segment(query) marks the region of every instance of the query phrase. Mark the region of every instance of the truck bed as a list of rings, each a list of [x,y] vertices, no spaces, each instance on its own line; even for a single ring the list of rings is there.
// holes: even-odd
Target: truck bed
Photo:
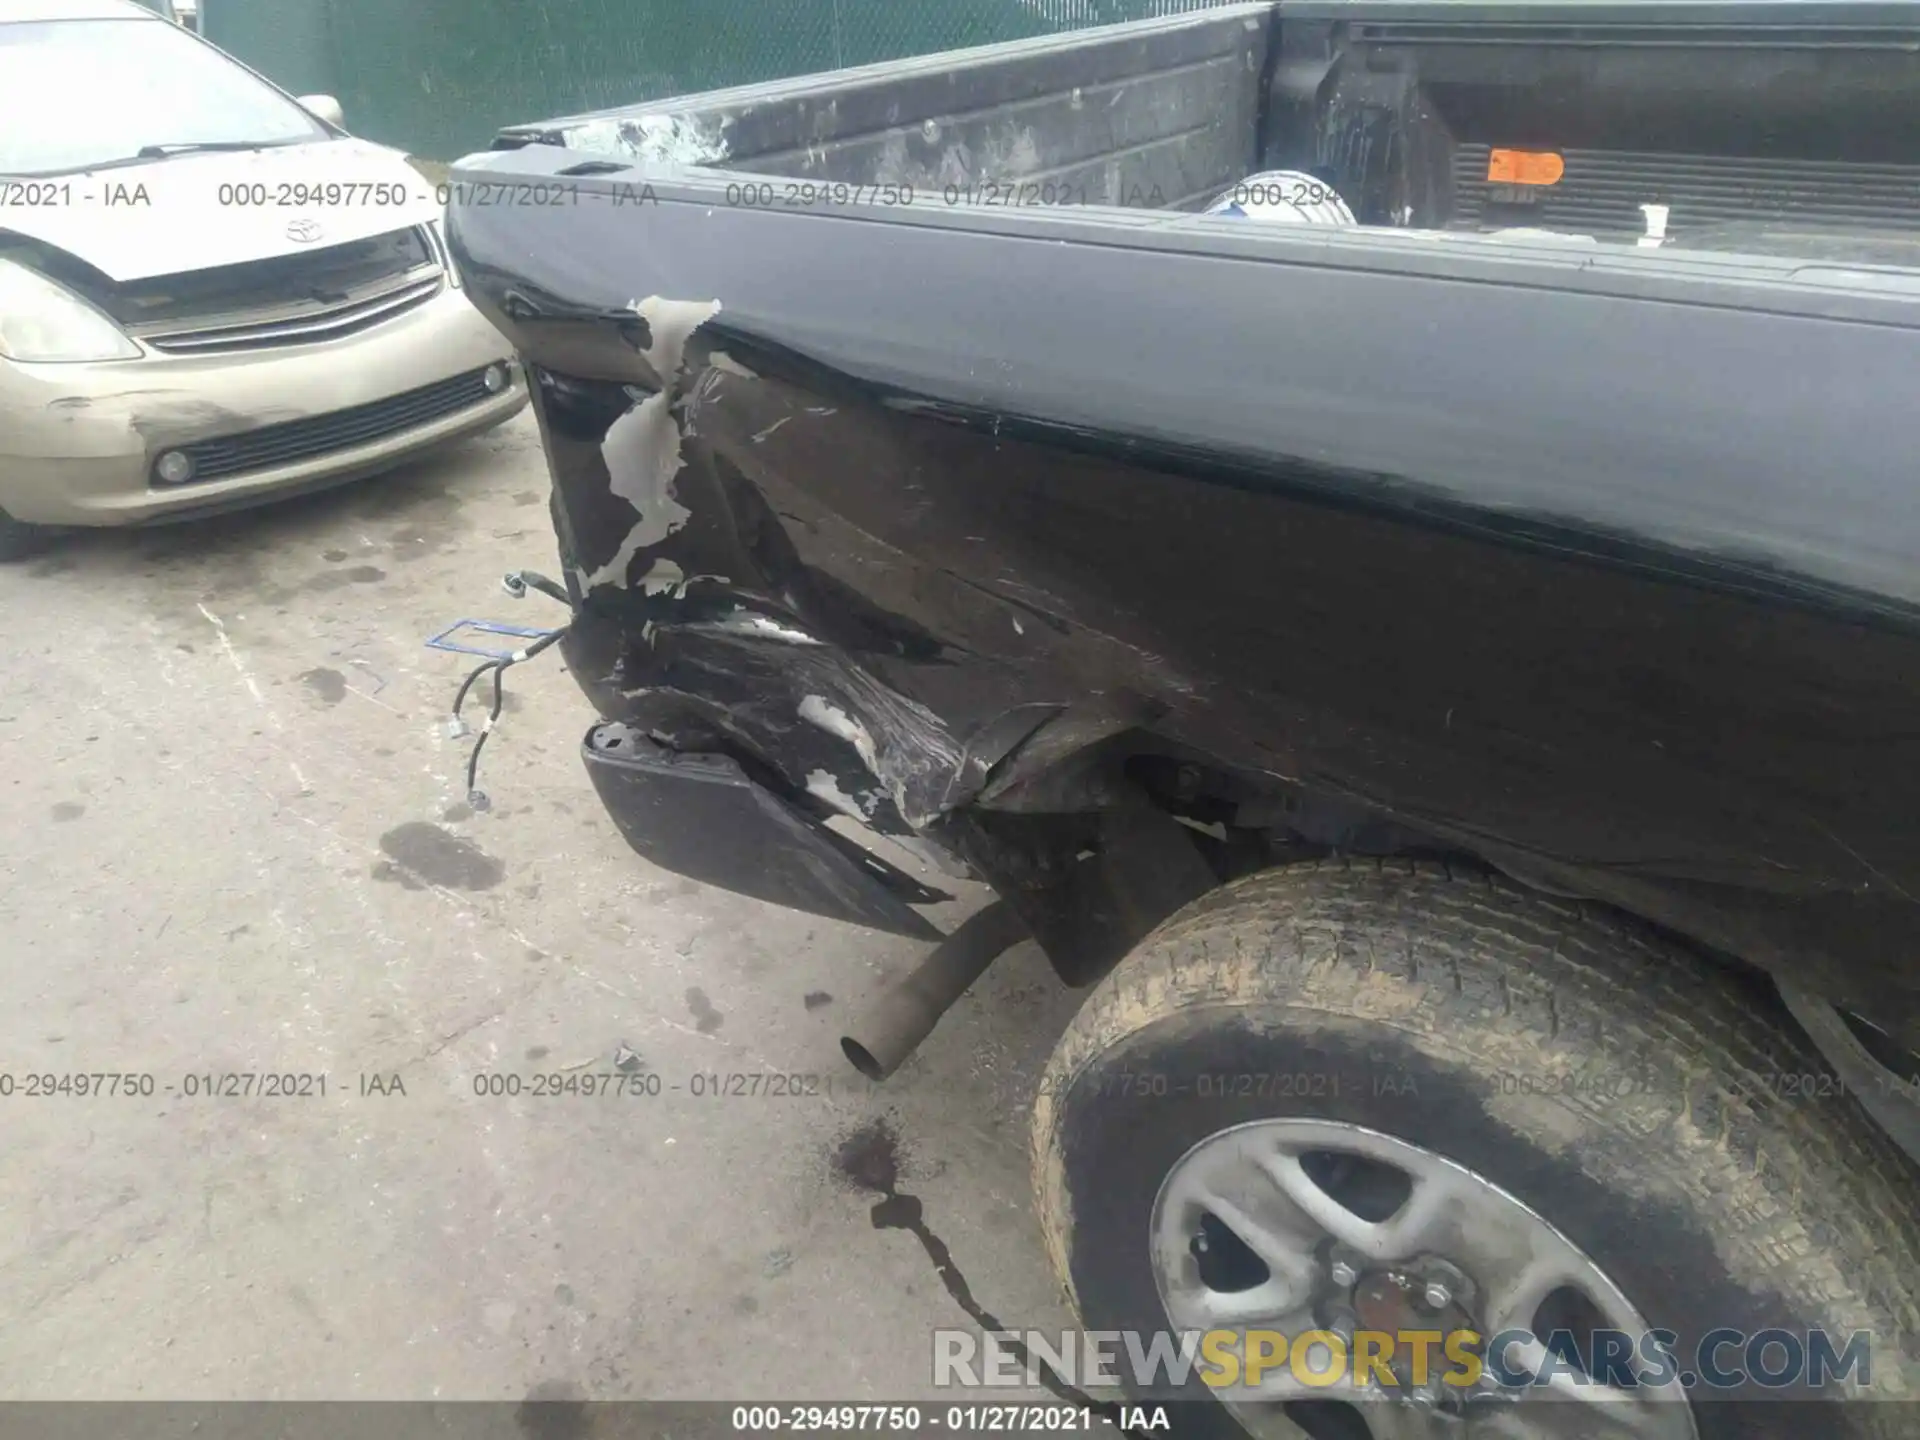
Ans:
[[[1336,188],[1362,225],[1476,231],[1528,226],[1609,238],[1645,234],[1644,202],[1666,204],[1672,242],[1743,249],[1805,246],[1808,231],[1832,230],[1835,246],[1882,245],[1886,260],[1909,263],[1920,224],[1920,94],[1910,50],[1917,24],[1909,4],[1367,4],[1303,3],[1232,5],[1166,19],[854,69],[506,128],[501,145],[544,144],[628,160],[696,165],[814,185],[907,187],[922,201],[1197,209],[1251,174],[1282,170],[1311,174]],[[1565,172],[1551,185],[1509,183],[1498,157],[1515,151],[1558,155]],[[775,204],[808,191],[774,186]]]
[[[1256,5],[522,126],[455,166],[449,237],[473,297],[525,357],[555,483],[555,520],[576,612],[568,661],[626,751],[661,749],[640,771],[778,810],[781,854],[834,815],[951,859],[954,825],[1006,833],[1092,801],[1059,781],[1063,760],[1093,745],[1223,778],[1199,817],[1233,843],[1289,829],[1367,853],[1333,814],[1359,815],[1555,890],[1596,898],[1783,975],[1920,1038],[1920,971],[1903,958],[1920,902],[1920,508],[1913,505],[1920,344],[1914,7],[1837,4]],[[609,802],[635,846],[670,868],[838,917],[909,930],[925,891],[823,841],[799,872],[737,863],[633,799]],[[1279,167],[1336,189],[1353,223],[1279,223],[1197,212],[1221,189]],[[1552,185],[1496,180],[1547,157],[1562,171]],[[1649,237],[1646,204],[1668,207],[1667,236]],[[1033,881],[1009,859],[1003,894]],[[597,780],[618,767],[588,744]]]

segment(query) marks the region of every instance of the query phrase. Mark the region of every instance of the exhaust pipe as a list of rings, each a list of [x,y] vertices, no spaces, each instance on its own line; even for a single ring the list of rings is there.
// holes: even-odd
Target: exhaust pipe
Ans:
[[[877,1083],[894,1073],[930,1034],[945,1013],[997,957],[1030,934],[1022,919],[998,898],[967,919],[942,940],[913,972],[889,989],[855,1030],[841,1039],[841,1051],[860,1074]]]

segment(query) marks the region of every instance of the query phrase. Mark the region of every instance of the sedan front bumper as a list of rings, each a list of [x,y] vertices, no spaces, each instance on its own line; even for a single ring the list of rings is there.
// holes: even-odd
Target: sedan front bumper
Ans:
[[[431,300],[366,332],[322,343],[199,356],[146,355],[137,360],[92,364],[22,364],[0,361],[0,508],[17,520],[56,525],[133,525],[228,509],[377,472],[427,448],[497,425],[524,408],[528,391],[509,346],[458,290],[448,288]],[[168,485],[154,474],[159,457],[177,449],[196,457],[198,478]],[[507,384],[495,394],[478,385],[479,374],[494,363],[506,366]]]

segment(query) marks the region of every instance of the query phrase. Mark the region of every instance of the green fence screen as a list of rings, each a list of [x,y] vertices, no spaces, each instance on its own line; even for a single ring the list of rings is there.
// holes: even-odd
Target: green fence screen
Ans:
[[[206,36],[293,93],[327,92],[338,96],[354,133],[444,160],[488,145],[498,126],[705,89],[1202,8],[1222,0],[202,0]]]

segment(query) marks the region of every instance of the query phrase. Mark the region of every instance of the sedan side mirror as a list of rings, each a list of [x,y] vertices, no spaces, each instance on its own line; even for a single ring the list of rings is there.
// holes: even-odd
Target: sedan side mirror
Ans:
[[[297,97],[295,101],[311,114],[335,128],[344,129],[344,118],[341,105],[334,96],[326,94],[310,94]]]

